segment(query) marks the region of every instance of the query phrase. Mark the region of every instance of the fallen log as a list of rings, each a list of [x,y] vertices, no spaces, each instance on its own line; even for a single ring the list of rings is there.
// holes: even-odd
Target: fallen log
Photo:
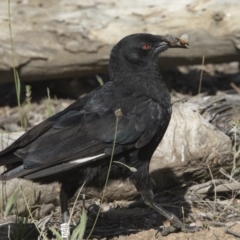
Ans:
[[[14,62],[22,81],[27,81],[49,79],[69,78],[89,74],[94,74],[106,71],[108,63],[110,50],[114,44],[126,35],[138,32],[147,32],[155,34],[170,34],[177,37],[184,33],[188,33],[191,37],[190,42],[191,48],[187,51],[172,50],[161,55],[161,67],[191,64],[200,64],[203,54],[206,58],[206,62],[218,62],[239,61],[240,39],[239,12],[240,2],[236,0],[230,0],[219,1],[215,0],[194,2],[189,4],[189,1],[183,0],[177,4],[173,1],[164,0],[160,1],[152,0],[147,2],[139,0],[133,1],[124,0],[120,1],[114,0],[98,1],[94,0],[88,1],[76,1],[70,0],[50,1],[44,0],[24,1],[12,0],[10,5],[11,11],[11,20],[15,58]],[[11,55],[9,27],[8,22],[8,8],[7,1],[0,1],[0,82],[13,81],[12,67],[13,63]]]

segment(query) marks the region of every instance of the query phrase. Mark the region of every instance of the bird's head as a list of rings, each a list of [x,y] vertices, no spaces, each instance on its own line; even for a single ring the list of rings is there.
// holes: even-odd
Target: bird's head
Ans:
[[[143,33],[138,34],[134,34],[127,36],[119,41],[112,50],[110,57],[109,68],[110,72],[116,72],[120,70],[119,68],[123,67],[122,71],[127,70],[128,66],[132,67],[133,69],[139,68],[143,68],[148,66],[157,65],[158,55],[169,48],[187,48],[188,42],[188,35],[184,34],[181,38],[175,38],[170,35],[161,36]]]

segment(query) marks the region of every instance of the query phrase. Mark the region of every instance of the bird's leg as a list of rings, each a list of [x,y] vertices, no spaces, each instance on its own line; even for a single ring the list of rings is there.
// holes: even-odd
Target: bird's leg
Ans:
[[[62,223],[68,223],[69,219],[68,201],[71,197],[72,198],[78,189],[82,184],[81,184],[78,182],[68,182],[64,181],[66,182],[62,182],[60,194],[61,209],[62,215]]]
[[[63,184],[62,183],[60,194],[61,209],[62,215],[62,223],[67,223],[69,218],[68,203],[68,195],[65,189]]]
[[[68,197],[68,192],[64,186],[64,184],[62,184],[61,187],[60,196],[61,208],[62,216],[61,233],[63,239],[66,240],[67,240],[70,234],[70,228],[68,222],[69,218],[68,203],[69,195]]]
[[[165,217],[170,221],[171,225],[171,226],[164,228],[162,232],[162,235],[166,235],[172,232],[174,232],[178,230],[180,230],[184,232],[195,232],[195,228],[193,227],[191,227],[185,224],[176,216],[172,213],[169,212],[162,207],[154,201],[154,196],[150,186],[147,187],[149,187],[147,191],[146,189],[146,182],[142,185],[145,186],[144,188],[141,188],[139,183],[135,185],[137,186],[136,187],[141,194],[142,196],[142,198],[146,205],[150,206],[153,209]]]

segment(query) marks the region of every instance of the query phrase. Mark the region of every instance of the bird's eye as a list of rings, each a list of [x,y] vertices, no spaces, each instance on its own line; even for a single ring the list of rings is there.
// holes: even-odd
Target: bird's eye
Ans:
[[[143,44],[142,47],[143,50],[148,50],[152,48],[153,47],[149,44]]]

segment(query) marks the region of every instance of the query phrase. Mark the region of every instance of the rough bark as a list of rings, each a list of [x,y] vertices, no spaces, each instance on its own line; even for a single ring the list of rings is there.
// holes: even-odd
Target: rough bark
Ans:
[[[138,32],[147,32],[155,34],[171,34],[177,37],[184,33],[188,33],[191,38],[191,48],[185,51],[181,50],[172,50],[162,54],[161,66],[168,66],[201,63],[201,59],[204,54],[207,62],[216,62],[239,61],[240,38],[239,11],[240,4],[238,0],[227,0],[221,1],[215,0],[190,2],[186,0],[176,1],[164,0],[160,1],[156,0],[146,1],[137,0],[133,1],[125,0],[120,1],[114,0],[90,0],[86,1],[78,0],[62,0],[58,1],[38,0],[25,1],[11,0],[11,18],[15,56],[15,64],[22,80],[56,79],[98,73],[106,70],[112,46],[125,35]],[[0,1],[0,82],[12,80],[12,73],[11,69],[12,63],[8,22],[8,10],[7,1]]]

